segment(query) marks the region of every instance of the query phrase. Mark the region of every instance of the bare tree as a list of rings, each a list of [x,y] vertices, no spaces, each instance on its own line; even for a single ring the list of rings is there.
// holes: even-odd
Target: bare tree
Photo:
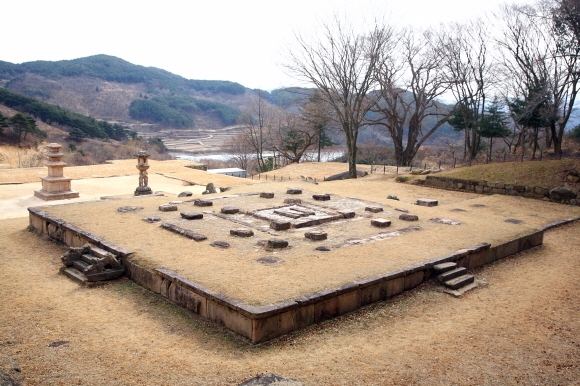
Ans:
[[[286,67],[290,74],[315,86],[320,92],[320,97],[332,107],[334,118],[346,136],[346,140],[350,178],[357,178],[356,166],[358,134],[367,113],[374,104],[377,97],[368,95],[376,83],[374,76],[377,67],[383,62],[382,57],[388,49],[392,36],[392,29],[375,22],[369,32],[359,34],[349,25],[336,18],[333,24],[323,24],[320,38],[313,41],[297,35],[297,49],[289,52],[289,62]]]
[[[306,152],[317,142],[317,132],[297,115],[289,112],[281,112],[278,116],[276,138],[273,142],[279,144],[274,146],[279,153],[291,163],[298,163]]]
[[[569,0],[559,1],[540,1],[534,5],[504,5],[498,15],[502,28],[502,33],[497,42],[503,54],[502,65],[511,82],[512,98],[523,100],[518,119],[526,125],[534,129],[534,136],[536,141],[539,127],[547,127],[547,145],[553,143],[555,153],[560,153],[565,127],[571,115],[578,91],[578,83],[580,79],[580,42],[576,33],[578,25],[574,20],[580,20],[577,13],[578,7],[572,7],[574,2]]]
[[[450,157],[451,160],[455,161],[456,156],[455,152],[459,149],[461,148],[461,144],[458,139],[452,136],[441,136],[437,138],[437,141],[442,143],[446,145],[448,149],[448,153]],[[444,151],[443,156],[446,155]]]
[[[328,132],[330,128],[330,123],[332,119],[332,113],[327,103],[322,99],[318,90],[316,90],[311,94],[310,94],[307,102],[300,107],[300,114],[305,123],[316,133],[317,151],[317,161],[321,162],[321,149],[328,146],[332,146],[333,143],[329,137]]]
[[[361,160],[370,165],[374,165],[378,164],[383,163],[390,159],[392,160],[392,156],[387,145],[381,144],[376,138],[366,142],[361,143],[359,150],[359,156]]]
[[[264,156],[265,152],[273,150],[271,140],[272,129],[275,122],[277,112],[275,108],[269,104],[263,97],[260,90],[258,96],[252,99],[250,103],[243,111],[238,119],[238,123],[243,126],[242,133],[244,140],[253,150],[259,171],[267,171],[268,168],[267,161]]]
[[[439,36],[439,41],[437,45],[441,51],[441,65],[445,72],[446,80],[455,99],[458,103],[455,108],[455,129],[464,131],[464,157],[474,158],[480,149],[481,137],[479,133],[479,127],[485,108],[486,98],[488,91],[493,85],[491,81],[493,70],[488,52],[489,39],[488,34],[489,27],[481,19],[464,24],[453,24],[447,27]]]
[[[554,4],[552,10],[555,26],[558,30],[559,36],[567,36],[573,44],[577,45],[580,44],[580,0],[554,0]]]
[[[409,166],[421,146],[440,126],[446,122],[450,115],[449,109],[434,100],[448,90],[449,86],[439,64],[441,60],[439,56],[441,51],[435,49],[432,31],[425,31],[419,36],[411,29],[405,29],[399,37],[395,52],[399,53],[398,57],[389,57],[377,71],[377,80],[380,86],[380,98],[373,107],[371,111],[378,114],[377,118],[372,120],[373,123],[383,126],[387,129],[393,141],[396,159],[398,164],[404,166]],[[424,123],[428,117],[434,118],[429,129],[425,130]]]
[[[246,136],[242,133],[238,133],[227,140],[220,148],[229,155],[228,161],[237,167],[248,171],[255,161],[254,149],[248,141]]]

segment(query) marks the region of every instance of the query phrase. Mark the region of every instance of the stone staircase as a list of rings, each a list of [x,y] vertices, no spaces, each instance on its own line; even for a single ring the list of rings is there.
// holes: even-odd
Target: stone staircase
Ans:
[[[60,272],[72,279],[88,286],[95,286],[120,277],[124,272],[124,268],[116,256],[109,252],[86,243],[82,248],[70,248],[66,253],[61,256],[61,260],[65,266],[60,268]]]
[[[462,267],[457,267],[457,264],[453,262],[449,262],[445,263],[441,263],[434,266],[433,268],[437,274],[437,280],[446,288],[442,291],[457,297],[468,291],[477,287],[481,282],[476,281],[474,276],[468,273],[466,268]]]

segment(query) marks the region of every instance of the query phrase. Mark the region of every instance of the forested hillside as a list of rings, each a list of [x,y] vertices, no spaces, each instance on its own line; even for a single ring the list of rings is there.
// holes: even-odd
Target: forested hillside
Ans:
[[[119,58],[105,55],[97,55],[80,59],[56,61],[38,61],[16,64],[0,61],[0,85],[11,91],[58,105],[73,111],[101,119],[119,121],[129,124],[144,122],[155,124],[159,127],[181,128],[202,127],[218,128],[234,124],[240,112],[239,109],[247,102],[246,87],[234,82],[215,80],[197,80],[187,79],[158,68],[135,65]]]
[[[298,116],[303,106],[312,96],[314,89],[304,88],[285,88],[269,91],[248,89],[237,83],[228,81],[187,79],[158,68],[135,65],[119,58],[105,55],[96,55],[90,57],[52,62],[38,61],[16,64],[0,61],[0,104],[13,108],[48,123],[52,123],[69,132],[74,129],[71,138],[100,138],[123,139],[131,132],[135,131],[146,137],[163,137],[171,143],[189,138],[223,138],[218,133],[235,124],[250,111],[259,98],[283,115],[283,111]],[[381,125],[370,125],[360,132],[359,142],[362,147],[391,146],[391,138]],[[461,135],[445,124],[430,140],[437,142],[439,138],[451,138],[455,141]],[[330,143],[340,145],[345,141],[340,130],[333,130],[333,123],[329,121],[327,133]],[[433,125],[429,116],[424,122],[425,126]],[[180,132],[192,133],[183,137]],[[374,118],[372,111],[367,118]]]
[[[32,73],[52,79],[63,77],[84,76],[98,78],[106,81],[122,83],[145,83],[151,90],[158,89],[164,89],[174,93],[186,93],[190,90],[199,91],[208,91],[214,93],[223,93],[236,95],[245,93],[245,87],[237,83],[228,81],[200,80],[189,80],[164,70],[152,67],[146,67],[132,64],[122,59],[106,55],[97,55],[73,60],[52,61],[38,61],[16,64],[0,61],[0,78],[13,78],[26,73]]]
[[[67,128],[66,132],[74,129],[79,130],[83,134],[78,134],[82,137],[86,136],[96,138],[110,138],[119,140],[127,138],[127,132],[122,126],[104,121],[100,121],[88,116],[73,112],[58,106],[47,103],[0,88],[0,104],[14,109],[20,112],[29,114],[47,124],[55,124],[59,126]]]
[[[202,112],[208,113],[212,113],[226,125],[233,125],[240,114],[240,110],[221,103],[184,96],[164,96],[147,99],[138,99],[133,101],[129,107],[129,113],[132,118],[139,120],[151,121],[158,122],[175,127],[192,127],[193,121],[190,115]]]

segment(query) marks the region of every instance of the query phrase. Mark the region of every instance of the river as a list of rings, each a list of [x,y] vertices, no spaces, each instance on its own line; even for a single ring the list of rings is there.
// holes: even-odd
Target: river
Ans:
[[[196,162],[203,162],[203,160],[220,161],[226,161],[229,159],[229,155],[223,153],[219,154],[195,156],[178,152],[174,152],[170,151],[169,153],[176,159],[181,160],[188,160]],[[342,151],[322,151],[321,154],[321,162],[328,162],[339,157],[344,154]],[[306,153],[304,159],[313,160],[317,159],[317,152]],[[274,155],[271,153],[264,153],[265,158],[271,157]]]

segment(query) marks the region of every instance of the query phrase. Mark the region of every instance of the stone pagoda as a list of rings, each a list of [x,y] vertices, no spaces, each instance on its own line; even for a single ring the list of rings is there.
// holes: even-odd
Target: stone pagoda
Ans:
[[[64,154],[60,152],[62,146],[56,143],[52,143],[47,146],[51,150],[46,154],[49,159],[44,163],[48,168],[48,177],[40,177],[42,182],[42,189],[34,191],[34,195],[44,200],[56,200],[78,198],[80,193],[71,190],[71,178],[65,177],[63,174],[63,168],[67,164],[61,161]]]
[[[140,171],[139,178],[139,185],[136,189],[134,193],[135,196],[152,194],[152,190],[148,185],[148,176],[147,169],[149,168],[148,161],[149,154],[145,151],[141,150],[134,155],[138,158],[136,167]]]

